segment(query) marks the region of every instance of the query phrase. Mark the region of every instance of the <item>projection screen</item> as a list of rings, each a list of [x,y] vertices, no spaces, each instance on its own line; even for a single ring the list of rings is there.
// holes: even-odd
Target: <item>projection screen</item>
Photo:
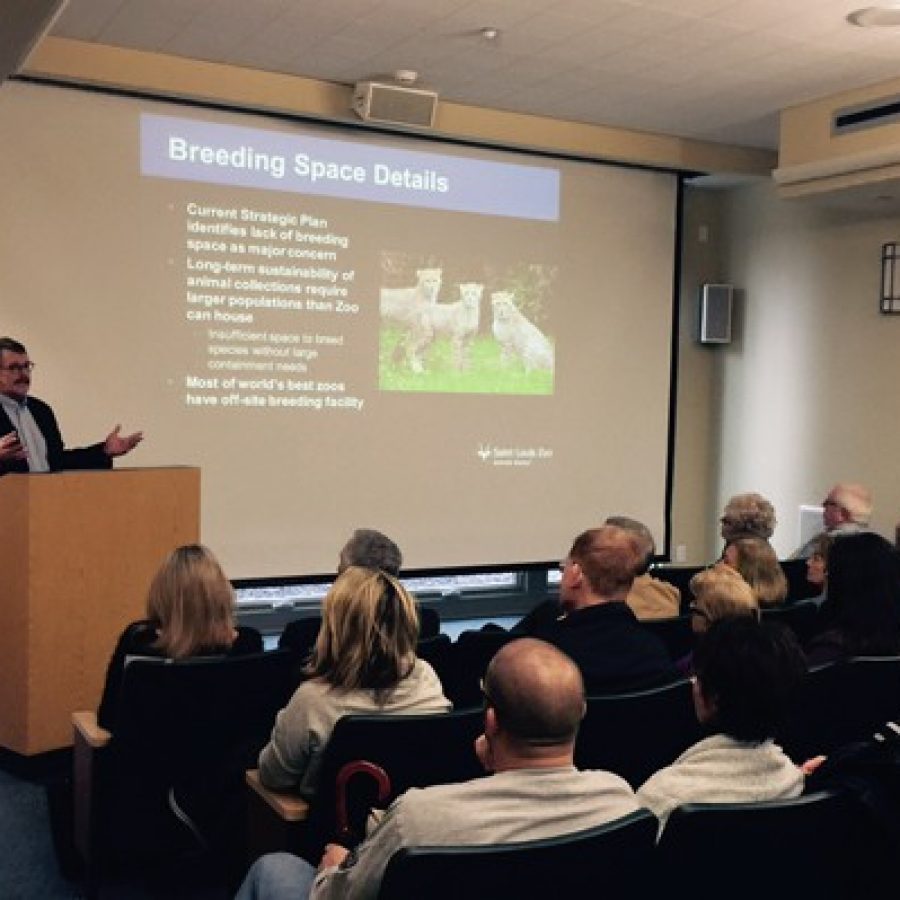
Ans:
[[[147,437],[119,466],[197,465],[202,469],[202,535],[234,578],[308,575],[333,571],[338,549],[354,527],[378,527],[398,540],[410,569],[520,565],[560,559],[575,534],[614,513],[644,520],[662,544],[665,524],[678,182],[676,175],[524,154],[28,83],[7,83],[0,90],[0,179],[5,205],[0,246],[0,331],[24,342],[36,364],[31,392],[53,404],[70,447],[100,440],[115,423]]]

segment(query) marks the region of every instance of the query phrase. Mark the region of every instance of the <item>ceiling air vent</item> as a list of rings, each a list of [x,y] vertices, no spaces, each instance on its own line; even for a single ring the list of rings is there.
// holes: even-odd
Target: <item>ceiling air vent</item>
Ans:
[[[835,111],[832,121],[832,135],[839,135],[887,125],[900,123],[900,94],[890,97],[882,98],[862,104],[842,108]]]

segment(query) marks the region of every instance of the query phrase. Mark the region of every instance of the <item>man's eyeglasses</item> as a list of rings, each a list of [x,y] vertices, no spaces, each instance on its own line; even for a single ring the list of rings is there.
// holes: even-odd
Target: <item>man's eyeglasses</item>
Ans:
[[[15,373],[30,373],[35,367],[35,363],[30,361],[23,363],[15,363],[3,366],[0,366],[2,370]]]
[[[832,499],[823,500],[821,505],[824,507],[839,507],[840,505],[838,502]]]

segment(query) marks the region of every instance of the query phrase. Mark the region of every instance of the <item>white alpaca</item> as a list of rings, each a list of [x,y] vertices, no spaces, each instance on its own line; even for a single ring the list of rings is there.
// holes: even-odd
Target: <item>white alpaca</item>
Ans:
[[[442,268],[427,268],[416,271],[417,282],[414,286],[405,288],[381,288],[380,297],[380,312],[383,321],[396,323],[402,326],[406,332],[401,342],[410,368],[413,372],[420,373],[424,370],[420,352],[428,344],[432,337],[431,325],[427,313],[429,308],[436,303],[442,281]]]
[[[459,283],[460,299],[452,303],[436,304],[429,307],[427,316],[433,336],[446,335],[451,339],[454,363],[458,370],[469,366],[469,349],[472,341],[477,333],[480,319],[480,304],[484,286],[479,283]]]
[[[492,332],[501,347],[503,360],[507,362],[514,357],[520,358],[527,372],[536,369],[553,369],[554,357],[552,344],[544,334],[517,309],[511,292],[502,291],[491,293],[493,316]]]

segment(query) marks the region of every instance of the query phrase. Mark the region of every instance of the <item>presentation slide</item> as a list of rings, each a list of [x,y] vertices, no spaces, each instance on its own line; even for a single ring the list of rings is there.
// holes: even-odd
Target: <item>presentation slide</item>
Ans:
[[[425,140],[48,86],[9,82],[0,89],[0,181],[8,210],[0,227],[0,332],[23,340],[36,364],[31,392],[53,404],[69,446],[99,441],[115,423],[145,432],[145,442],[118,466],[196,465],[202,469],[202,536],[235,579],[332,573],[339,549],[354,527],[378,527],[399,542],[409,569],[539,564],[563,557],[573,536],[613,513],[641,518],[664,543],[677,185],[674,175]]]

